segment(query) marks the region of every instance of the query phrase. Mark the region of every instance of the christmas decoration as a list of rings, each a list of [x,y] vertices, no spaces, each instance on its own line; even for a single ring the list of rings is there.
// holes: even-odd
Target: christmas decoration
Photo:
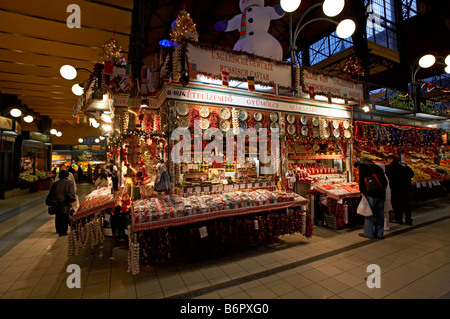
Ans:
[[[126,65],[126,59],[121,54],[122,48],[118,43],[116,39],[112,38],[111,39],[105,42],[102,46],[102,50],[100,54],[100,62],[104,64],[107,62],[111,62],[115,64],[116,65]]]
[[[357,56],[353,55],[347,61],[344,66],[343,71],[348,76],[352,78],[357,78],[364,77],[365,73],[364,69],[360,60]]]
[[[268,33],[271,20],[280,19],[285,13],[279,4],[272,6],[264,6],[264,0],[249,0],[247,1],[239,1],[239,6],[242,14],[236,15],[230,20],[219,21],[215,26],[215,30],[227,32],[235,30],[239,30],[240,37],[234,46],[233,50],[240,51],[245,51],[249,53],[255,54],[276,60],[282,60],[282,48],[278,40]]]
[[[195,24],[191,18],[189,13],[184,9],[180,11],[177,19],[172,23],[172,29],[170,33],[171,39],[174,42],[179,45],[185,40],[191,40],[198,41],[198,35]]]

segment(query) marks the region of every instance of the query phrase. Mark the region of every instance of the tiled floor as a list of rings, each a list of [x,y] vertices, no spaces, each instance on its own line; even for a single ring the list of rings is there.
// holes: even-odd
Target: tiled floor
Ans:
[[[417,207],[413,213],[414,226],[391,225],[391,231],[386,231],[386,240],[368,240],[358,236],[359,229],[334,231],[323,227],[316,227],[312,238],[308,239],[300,235],[284,236],[274,245],[206,261],[165,266],[141,266],[140,274],[133,276],[127,272],[127,251],[108,238],[97,247],[87,248],[77,257],[67,258],[67,237],[58,237],[54,230],[54,219],[47,214],[44,202],[46,191],[0,201],[0,299],[171,299],[323,299],[327,298],[340,299],[430,299],[449,298],[450,284],[450,200],[440,200]],[[66,282],[69,275],[66,268],[70,264],[78,264],[81,268],[81,288],[68,289]],[[380,265],[380,288],[369,289],[366,280],[372,273],[366,270],[369,264]],[[91,191],[90,185],[80,185],[79,190],[80,200]]]

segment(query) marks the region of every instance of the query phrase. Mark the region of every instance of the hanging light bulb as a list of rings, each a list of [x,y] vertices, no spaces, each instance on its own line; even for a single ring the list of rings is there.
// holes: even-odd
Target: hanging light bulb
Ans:
[[[336,32],[339,37],[344,39],[349,37],[353,34],[356,29],[356,25],[354,21],[350,19],[345,19],[339,23],[336,29]]]
[[[447,65],[444,70],[445,70],[446,73],[450,74],[450,65]]]
[[[77,72],[75,68],[73,66],[69,65],[63,65],[60,69],[60,73],[63,78],[68,80],[72,80],[76,78],[77,74]]]
[[[281,0],[280,3],[281,7],[284,11],[289,13],[294,11],[300,6],[301,0]]]
[[[20,117],[22,115],[22,111],[21,110],[17,108],[14,108],[10,110],[10,115],[14,117]]]
[[[95,143],[99,143],[100,142],[99,138],[96,138],[95,141]]]
[[[34,118],[30,115],[28,115],[23,118],[26,123],[30,123],[33,122]]]
[[[51,129],[50,132],[50,134],[55,135],[57,134],[55,133],[59,132],[55,129]]]
[[[322,7],[324,14],[329,17],[333,17],[336,16],[341,13],[345,5],[345,1],[343,0],[325,0]]]
[[[85,89],[78,84],[74,84],[72,87],[72,91],[75,95],[80,96],[83,94],[84,90]]]
[[[56,134],[57,137],[61,137],[62,136],[62,132],[58,131]]]
[[[369,112],[370,111],[370,107],[367,105],[366,105],[362,108],[365,112]]]
[[[81,138],[79,138],[78,141],[80,144],[83,143],[83,139]]]
[[[100,140],[104,140],[106,138],[103,136],[99,136]]]
[[[436,61],[436,59],[433,55],[429,54],[422,56],[418,62],[420,67],[424,68],[428,68],[432,66],[433,66]]]

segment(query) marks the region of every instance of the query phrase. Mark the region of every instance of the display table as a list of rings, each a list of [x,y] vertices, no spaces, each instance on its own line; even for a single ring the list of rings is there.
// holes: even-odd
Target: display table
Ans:
[[[358,183],[341,183],[339,184],[327,184],[315,186],[315,191],[319,193],[319,205],[317,205],[317,215],[321,217],[325,226],[332,228],[336,230],[346,228],[356,227],[363,223],[363,219],[360,215],[356,214],[356,210],[361,198]]]
[[[300,233],[308,238],[312,236],[313,225],[311,217],[308,211],[308,200],[291,192],[288,197],[280,196],[274,199],[272,203],[259,204],[255,203],[249,207],[240,207],[177,217],[173,214],[164,214],[165,219],[145,222],[138,222],[136,207],[134,207],[132,232],[130,240],[129,270],[134,274],[139,273],[139,264],[165,264],[178,261],[193,261],[204,258],[221,256],[227,253],[239,251],[243,249],[274,242],[278,236],[289,234]],[[228,196],[226,193],[216,196]]]

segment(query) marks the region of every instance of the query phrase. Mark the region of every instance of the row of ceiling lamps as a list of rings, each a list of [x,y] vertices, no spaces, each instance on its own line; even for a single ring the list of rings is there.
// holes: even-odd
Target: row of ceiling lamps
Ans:
[[[106,139],[105,138],[104,136],[99,136],[99,138],[97,138],[93,141],[95,141],[95,143],[99,143],[101,139],[102,140]],[[83,138],[79,138],[78,141],[80,144],[84,142],[84,139]]]

